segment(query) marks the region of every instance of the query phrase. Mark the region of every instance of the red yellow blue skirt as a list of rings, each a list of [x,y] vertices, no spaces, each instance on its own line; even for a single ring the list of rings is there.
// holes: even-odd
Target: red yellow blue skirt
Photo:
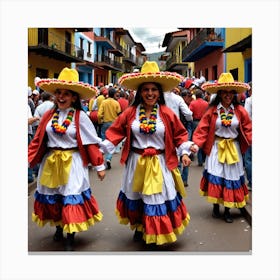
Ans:
[[[204,170],[202,178],[200,184],[200,196],[206,196],[208,202],[213,203],[221,204],[229,208],[241,208],[245,206],[249,198],[248,190],[245,182],[245,178],[243,174],[238,180],[228,180],[222,177],[216,176],[211,174]]]
[[[97,202],[91,193],[91,189],[90,188],[77,195],[69,195],[65,196],[60,194],[48,195],[42,194],[36,191],[34,195],[35,199],[34,206],[34,211],[32,214],[32,220],[36,223],[41,227],[48,223],[52,226],[61,226],[65,232],[69,233],[85,231],[88,230],[89,227],[102,220],[103,215],[99,210]]]
[[[190,216],[180,194],[178,192],[173,200],[169,200],[162,204],[145,204],[142,199],[138,199],[134,200],[127,198],[124,192],[120,191],[117,201],[116,208],[116,214],[121,224],[130,224],[131,231],[135,229],[143,233],[143,239],[147,244],[154,243],[158,245],[175,242],[178,238],[175,236],[182,234],[182,233],[190,221]]]
[[[218,147],[219,139],[216,139],[209,156],[206,156],[205,164],[205,168],[203,172],[202,178],[200,182],[200,195],[207,197],[207,201],[211,203],[217,203],[229,208],[241,208],[245,206],[249,198],[247,186],[245,182],[244,169],[240,148],[239,144],[237,140],[234,141],[239,160],[236,162],[231,164],[225,163],[227,162],[221,163],[219,160],[218,151]]]
[[[32,215],[32,220],[40,226],[43,226],[48,223],[52,226],[61,226],[65,232],[69,233],[85,231],[96,222],[101,221],[103,216],[99,210],[97,202],[93,196],[90,188],[89,173],[87,166],[83,166],[82,158],[78,151],[73,151],[71,154],[71,162],[67,176],[66,182],[58,182],[59,186],[51,187],[47,184],[52,181],[47,177],[54,176],[51,169],[49,175],[45,173],[45,162],[47,162],[49,156],[53,156],[55,152],[51,150],[47,153],[43,159],[38,172],[37,188],[34,195],[34,209]],[[60,172],[64,169],[59,168]],[[59,152],[57,156],[61,156]],[[60,176],[56,176],[60,180]]]

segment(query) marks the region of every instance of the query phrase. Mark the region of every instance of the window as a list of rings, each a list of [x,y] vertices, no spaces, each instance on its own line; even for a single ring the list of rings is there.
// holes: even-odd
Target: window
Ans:
[[[230,72],[232,75],[235,81],[238,81],[238,68],[236,68],[231,70],[230,71]]]
[[[214,65],[212,68],[212,80],[217,80],[218,79],[217,66],[218,65]]]
[[[49,76],[48,70],[46,69],[36,68],[36,77],[44,78],[48,78]]]
[[[207,82],[208,80],[208,68],[205,68],[205,78]]]
[[[84,39],[82,38],[80,38],[80,46],[79,44],[80,49],[83,49],[83,43]]]
[[[91,44],[92,46],[91,42],[88,41],[88,49],[87,56],[90,57],[91,57]]]
[[[41,44],[48,45],[48,28],[38,28],[38,44]]]
[[[71,35],[70,33],[66,31],[65,34],[65,52],[69,54],[71,54]]]

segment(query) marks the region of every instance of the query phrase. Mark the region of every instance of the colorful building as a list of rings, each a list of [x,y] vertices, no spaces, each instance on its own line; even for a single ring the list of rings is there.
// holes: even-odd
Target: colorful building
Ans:
[[[247,82],[252,81],[252,28],[226,28],[225,38],[226,38],[225,44],[225,48],[223,51],[225,54],[225,72],[231,72],[235,80]]]
[[[33,89],[35,88],[34,81],[35,77],[46,78],[57,78],[61,70],[65,67],[71,67],[71,63],[76,62],[82,62],[83,58],[81,54],[81,50],[74,42],[74,33],[80,30],[73,28],[28,28],[28,85]]]

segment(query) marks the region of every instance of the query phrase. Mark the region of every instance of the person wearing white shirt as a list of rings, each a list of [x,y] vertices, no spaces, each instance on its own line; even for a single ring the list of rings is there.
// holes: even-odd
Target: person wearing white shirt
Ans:
[[[43,92],[41,95],[42,101],[44,103],[42,103],[36,107],[34,114],[34,117],[39,117],[40,120],[41,118],[45,112],[54,107],[54,102],[52,101],[52,97],[53,98],[51,94],[47,92]],[[39,122],[39,121],[36,121],[33,125],[33,129],[35,133],[37,126],[38,128]]]
[[[173,110],[178,117],[180,117],[180,111],[187,121],[192,121],[193,119],[192,115],[193,115],[192,111],[190,110],[188,106],[185,102],[183,98],[179,95],[178,95],[173,92],[165,92],[164,95],[165,102],[168,107]]]
[[[192,112],[187,105],[184,100],[180,95],[176,94],[172,91],[170,92],[166,92],[164,93],[164,97],[166,105],[167,106],[180,118],[180,113],[186,120],[187,121],[193,121]],[[188,166],[182,167],[180,161],[179,163],[179,167],[184,184],[185,187],[189,186],[188,185],[188,171],[189,167]]]

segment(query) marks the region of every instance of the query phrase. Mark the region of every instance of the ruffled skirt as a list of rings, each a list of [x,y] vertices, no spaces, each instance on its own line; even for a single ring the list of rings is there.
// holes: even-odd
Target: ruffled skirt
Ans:
[[[237,141],[234,141],[237,150],[239,161],[233,164],[221,163],[218,160],[218,140],[216,140],[212,148],[210,155],[206,157],[205,163],[205,167],[202,178],[200,184],[200,192],[201,196],[207,197],[207,201],[211,203],[218,203],[230,208],[241,208],[245,206],[249,198],[248,191],[245,181],[243,162],[239,144]]]
[[[43,226],[48,223],[52,226],[61,226],[65,232],[69,233],[85,231],[96,222],[101,221],[103,216],[99,209],[97,202],[92,194],[89,179],[88,168],[83,166],[83,163],[79,152],[74,152],[72,155],[72,163],[67,184],[54,188],[50,188],[41,184],[40,181],[44,164],[50,152],[44,158],[40,166],[38,175],[37,186],[34,196],[35,199],[34,204],[34,210],[32,214],[32,220],[40,226]]]
[[[146,195],[140,192],[133,192],[132,189],[134,173],[139,155],[133,152],[131,152],[127,162],[123,176],[123,183],[117,200],[116,209],[116,214],[121,224],[130,224],[131,230],[141,231],[143,234],[143,239],[147,244],[152,243],[159,245],[175,242],[177,239],[177,235],[181,234],[187,226],[190,220],[190,216],[185,205],[181,195],[176,189],[175,183],[171,171],[167,169],[165,162],[165,158],[163,154],[158,155],[163,177],[163,181],[162,192],[150,195]]]

